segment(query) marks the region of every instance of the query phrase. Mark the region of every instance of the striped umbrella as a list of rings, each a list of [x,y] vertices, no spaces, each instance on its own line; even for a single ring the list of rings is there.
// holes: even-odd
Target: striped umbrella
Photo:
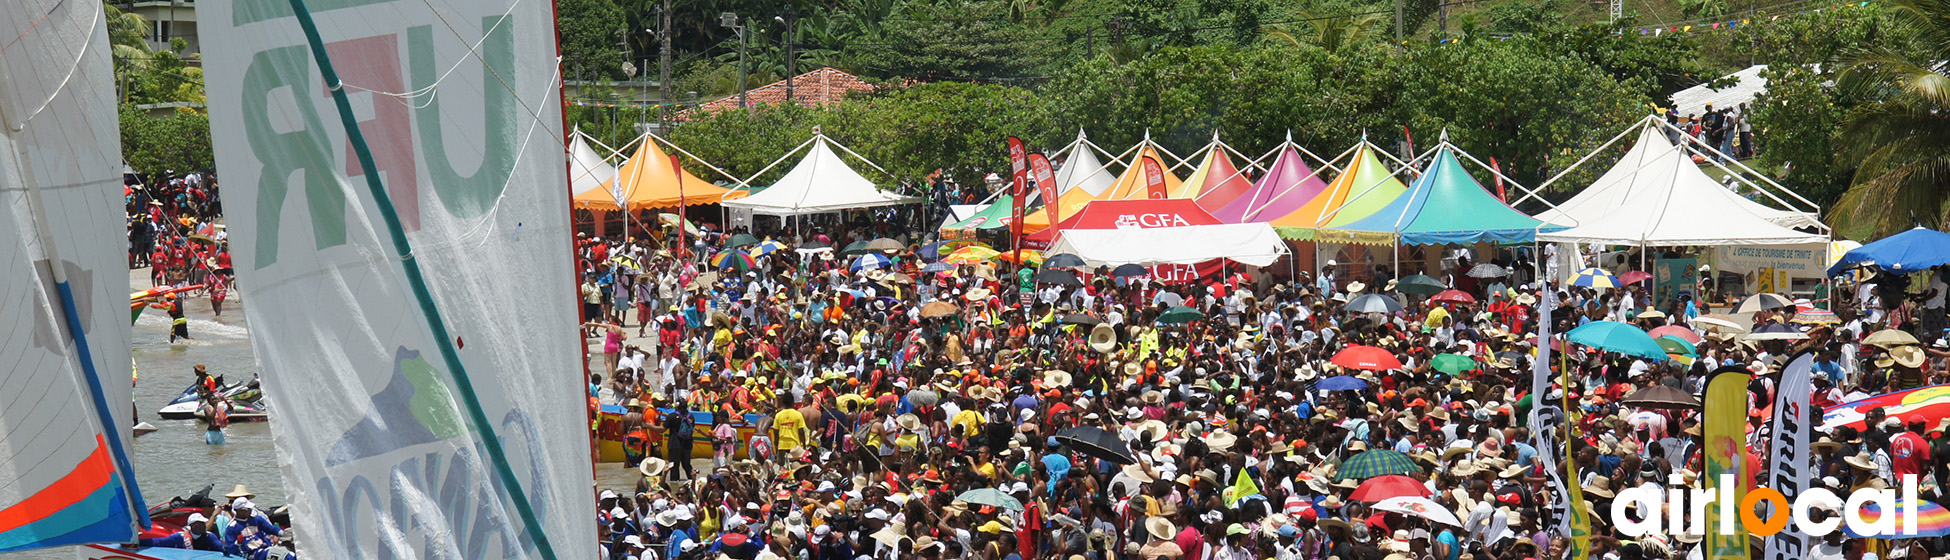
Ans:
[[[1401,475],[1421,471],[1412,458],[1402,453],[1389,449],[1375,449],[1358,454],[1344,462],[1339,467],[1336,476],[1338,480],[1364,480],[1385,475]]]
[[[1605,271],[1597,268],[1588,268],[1578,272],[1571,284],[1578,286],[1588,287],[1596,289],[1613,288],[1623,285],[1616,277]]]
[[[784,243],[774,240],[767,240],[758,244],[747,250],[748,253],[754,256],[760,256],[769,254],[787,248]]]
[[[854,261],[850,267],[851,271],[856,272],[889,266],[892,262],[890,258],[884,255],[876,253],[868,253],[861,256]]]
[[[1806,324],[1820,325],[1827,324],[1838,324],[1841,322],[1838,316],[1832,311],[1826,309],[1812,308],[1804,308],[1797,311],[1791,322]]]
[[[997,257],[1000,253],[990,248],[979,246],[968,246],[960,249],[944,257],[941,261],[953,264],[978,264]]]
[[[1893,512],[1884,512],[1879,504],[1871,502],[1863,504],[1859,511],[1863,521],[1872,526],[1882,519],[1885,513],[1897,515],[1893,533],[1885,534],[1875,533],[1860,533],[1850,528],[1843,529],[1848,536],[1858,538],[1912,538],[1935,537],[1950,535],[1950,511],[1936,503],[1920,499],[1916,504],[1917,530],[1914,534],[1904,532],[1905,523],[1900,513],[1906,508],[1904,503],[1899,497],[1892,505]]]
[[[748,271],[756,267],[756,262],[752,256],[743,252],[732,250],[727,250],[714,255],[709,262],[713,267],[723,269],[732,269],[740,271]]]

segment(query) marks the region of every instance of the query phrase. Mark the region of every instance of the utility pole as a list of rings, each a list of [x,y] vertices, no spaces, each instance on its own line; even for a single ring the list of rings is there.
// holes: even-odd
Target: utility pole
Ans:
[[[775,17],[776,21],[783,23],[785,27],[786,65],[787,69],[786,86],[786,99],[787,103],[793,103],[795,98],[795,88],[794,79],[796,75],[796,40],[795,29],[796,11],[791,4],[785,4],[782,17]]]
[[[664,122],[660,126],[660,133],[668,134],[670,98],[670,82],[672,43],[672,13],[671,0],[662,0],[660,14],[660,73],[659,77],[660,99],[660,107]]]
[[[739,105],[740,109],[747,108],[747,81],[746,52],[747,48],[745,27],[739,23],[737,14],[730,12],[722,12],[720,18],[721,27],[733,29],[739,41],[738,85],[739,91]]]
[[[1395,40],[1398,45],[1403,41],[1403,0],[1395,0],[1394,5],[1394,34]]]

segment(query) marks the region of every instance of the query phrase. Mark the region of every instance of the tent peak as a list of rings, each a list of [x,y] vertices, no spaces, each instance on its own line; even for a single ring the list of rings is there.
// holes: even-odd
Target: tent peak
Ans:
[[[1443,143],[1447,143],[1449,140],[1449,135],[1448,131],[1446,127],[1441,129],[1439,136],[1439,144]]]
[[[1079,140],[1087,140],[1087,135],[1083,127],[1079,126],[1077,138]]]

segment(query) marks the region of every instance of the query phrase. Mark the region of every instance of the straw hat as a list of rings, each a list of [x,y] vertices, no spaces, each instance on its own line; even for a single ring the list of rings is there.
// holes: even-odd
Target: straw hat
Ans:
[[[1358,281],[1348,283],[1346,287],[1346,292],[1350,294],[1359,293],[1363,291],[1367,286],[1365,283]]]
[[[896,422],[901,428],[911,431],[917,431],[921,429],[922,425],[918,417],[910,412],[897,417]]]
[[[239,483],[232,491],[224,495],[224,497],[233,499],[242,497],[248,499],[255,498],[255,494],[248,491],[245,485]]]
[[[1336,527],[1346,531],[1350,530],[1350,526],[1346,521],[1336,518],[1326,518],[1318,521],[1317,524],[1323,531]]]
[[[1089,347],[1098,352],[1107,354],[1113,352],[1116,347],[1117,339],[1114,329],[1107,323],[1101,323],[1092,328],[1088,342]]]
[[[1862,452],[1845,459],[1846,463],[1853,467],[1865,470],[1874,471],[1877,467],[1868,453]]]
[[[1127,377],[1135,378],[1143,373],[1143,365],[1135,361],[1123,363],[1120,368],[1123,374]]]
[[[987,288],[976,288],[967,292],[964,296],[964,298],[970,301],[978,301],[986,299],[992,294]]]
[[[1146,519],[1144,523],[1147,532],[1153,539],[1160,540],[1169,540],[1173,538],[1177,532],[1175,526],[1168,520],[1162,517],[1154,516]]]
[[[1048,370],[1043,373],[1043,381],[1045,386],[1054,387],[1069,387],[1072,383],[1072,378],[1070,374],[1061,370]]]
[[[1609,489],[1610,482],[1610,478],[1605,476],[1594,476],[1591,481],[1582,488],[1585,493],[1608,499],[1613,498],[1615,495],[1613,491]]]
[[[1828,436],[1822,436],[1818,441],[1811,445],[1811,449],[1817,453],[1830,453],[1839,450],[1843,447],[1842,443],[1834,441]]]
[[[1131,426],[1133,430],[1150,435],[1150,441],[1158,442],[1166,440],[1169,435],[1168,428],[1166,424],[1158,420],[1147,420]]]
[[[1162,404],[1164,396],[1162,392],[1155,390],[1142,392],[1141,399],[1144,403],[1151,404]]]
[[[1237,437],[1222,429],[1215,431],[1207,437],[1203,438],[1204,441],[1211,450],[1217,452],[1223,452],[1230,449],[1237,441]]]
[[[1521,476],[1524,472],[1528,470],[1524,465],[1511,465],[1498,474],[1498,478],[1503,479],[1515,478]]]
[[[655,478],[667,470],[669,466],[669,461],[655,457],[645,457],[639,464],[639,473],[646,478]]]
[[[1889,355],[1895,363],[1907,368],[1920,368],[1925,360],[1925,353],[1919,346],[1911,345],[1893,347],[1888,350]]]
[[[1155,481],[1155,479],[1149,475],[1137,464],[1124,465],[1121,470],[1122,474],[1143,483],[1147,484]]]

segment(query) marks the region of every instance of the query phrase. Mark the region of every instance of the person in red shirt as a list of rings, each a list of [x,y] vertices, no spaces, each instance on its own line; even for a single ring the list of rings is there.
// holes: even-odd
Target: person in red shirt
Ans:
[[[1912,414],[1905,419],[1908,430],[1891,438],[1890,449],[1892,472],[1897,479],[1888,482],[1892,485],[1901,485],[1904,475],[1915,475],[1919,479],[1929,472],[1931,451],[1927,440],[1921,435],[1926,429],[1926,422],[1920,414]]]

